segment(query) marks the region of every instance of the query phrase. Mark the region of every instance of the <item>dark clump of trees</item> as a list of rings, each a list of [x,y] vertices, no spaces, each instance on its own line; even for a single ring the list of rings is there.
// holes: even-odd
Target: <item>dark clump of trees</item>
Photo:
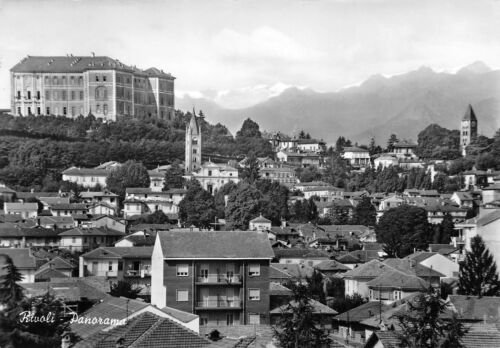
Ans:
[[[125,162],[122,166],[112,170],[107,178],[107,186],[110,191],[115,193],[124,199],[126,188],[147,188],[150,184],[150,179],[147,168],[141,163],[133,160],[130,160]]]
[[[209,228],[214,221],[217,213],[214,197],[207,191],[203,189],[198,181],[193,177],[187,184],[187,191],[183,199],[179,204],[179,219],[188,226],[192,226],[192,225],[203,228]]]
[[[431,159],[452,160],[461,157],[460,148],[460,132],[457,130],[449,130],[436,124],[431,124],[418,134],[418,145],[415,151],[418,156],[427,159]]]
[[[121,280],[111,285],[110,294],[111,296],[118,297],[124,297],[132,299],[136,299],[142,290],[142,288],[140,287],[134,287],[130,282]]]

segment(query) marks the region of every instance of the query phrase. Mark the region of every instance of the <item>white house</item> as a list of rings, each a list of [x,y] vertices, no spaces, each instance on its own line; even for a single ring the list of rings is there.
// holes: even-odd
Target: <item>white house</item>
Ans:
[[[406,257],[407,259],[412,260],[422,265],[441,273],[447,277],[445,278],[458,278],[459,264],[440,254],[436,252],[416,252]]]
[[[4,203],[4,214],[8,215],[16,214],[20,215],[23,219],[36,218],[38,214],[38,204],[36,203],[11,203],[8,202]]]
[[[356,168],[365,168],[370,166],[370,155],[368,150],[363,148],[355,147],[346,147],[343,152],[342,157],[349,162],[350,165]]]
[[[198,180],[202,188],[213,194],[223,186],[229,182],[233,182],[237,184],[240,180],[239,177],[238,170],[228,165],[224,164],[217,164],[210,161],[203,164],[198,172],[194,172],[186,176],[188,179],[192,177]]]
[[[382,168],[386,168],[392,166],[397,166],[398,164],[398,160],[396,157],[388,155],[383,155],[379,157],[378,156],[375,160],[374,158],[374,167],[377,168],[381,167]]]
[[[271,220],[264,218],[261,213],[260,216],[250,220],[249,225],[249,230],[254,231],[269,231],[271,228]]]

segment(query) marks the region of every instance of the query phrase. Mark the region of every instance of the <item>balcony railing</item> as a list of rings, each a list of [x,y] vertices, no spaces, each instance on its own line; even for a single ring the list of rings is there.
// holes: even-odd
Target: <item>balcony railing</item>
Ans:
[[[135,277],[150,276],[151,274],[150,270],[128,270],[124,272],[124,275],[128,277]]]
[[[197,282],[200,283],[211,283],[226,284],[237,283],[241,283],[241,277],[239,274],[235,274],[231,276],[229,276],[226,274],[207,274],[209,275],[198,276],[197,278]]]
[[[219,299],[221,300],[207,300],[197,301],[196,304],[198,308],[240,308],[241,306],[241,300],[239,299],[227,300]]]

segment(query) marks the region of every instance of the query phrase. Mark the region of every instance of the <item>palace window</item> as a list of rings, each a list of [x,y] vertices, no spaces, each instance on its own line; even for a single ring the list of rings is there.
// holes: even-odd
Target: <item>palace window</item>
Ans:
[[[188,298],[189,294],[188,290],[184,289],[180,290],[177,290],[176,293],[176,298],[177,302],[184,302],[188,301]]]
[[[260,301],[260,289],[248,289],[249,296],[249,300],[252,301]]]
[[[260,264],[249,264],[249,267],[248,272],[249,276],[260,276]]]

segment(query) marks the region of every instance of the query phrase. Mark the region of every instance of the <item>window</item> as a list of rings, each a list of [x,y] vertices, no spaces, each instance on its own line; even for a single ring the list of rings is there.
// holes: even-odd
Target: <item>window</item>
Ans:
[[[176,296],[177,302],[184,302],[188,301],[188,290],[177,290],[176,292]]]
[[[56,76],[54,76],[53,79],[53,84],[56,85],[58,84],[58,80]]]
[[[178,264],[177,267],[177,276],[188,276],[189,274],[189,268],[188,264]]]
[[[75,84],[75,81],[74,76],[71,76],[70,79],[70,84],[73,85]]]
[[[71,100],[75,100],[75,91],[71,91],[70,94],[71,92],[70,96],[71,94]]]
[[[401,291],[396,291],[398,290],[394,291],[394,300],[400,300],[401,298]]]
[[[113,269],[113,262],[111,261],[109,261],[108,266],[108,271],[112,271]]]
[[[20,99],[21,97],[21,91],[18,90],[17,93],[17,99]]]
[[[67,92],[63,90],[62,93],[62,100],[66,100],[67,96]]]
[[[49,78],[50,77],[46,76],[44,78],[44,82],[45,84],[49,84],[50,83]]]
[[[97,104],[96,107],[96,113],[100,113],[100,104]]]
[[[59,91],[53,91],[53,98],[54,100],[58,100],[59,97],[58,92]]]
[[[95,81],[98,82],[99,82],[99,77],[97,74],[95,77]]]
[[[260,264],[250,264],[249,266],[249,270],[248,272],[249,276],[260,276]]]
[[[28,100],[29,99],[31,99],[31,91],[27,91]]]
[[[82,85],[83,83],[83,78],[84,77],[80,76],[78,82],[79,85]]]
[[[17,110],[18,115],[19,115],[23,114],[21,112],[21,107],[18,107]]]
[[[72,237],[72,243],[76,243],[76,237]]]
[[[249,300],[252,301],[260,301],[260,289],[249,289],[248,292],[249,296]]]
[[[107,104],[103,104],[103,113],[106,115],[108,111],[108,107]]]
[[[41,107],[37,107],[37,115],[41,115]]]
[[[66,85],[66,78],[64,75],[62,78],[62,84],[65,85]]]
[[[249,314],[249,325],[260,325],[260,315],[258,314]]]
[[[41,95],[40,91],[37,91],[36,95],[36,99],[39,100],[40,100],[41,96]]]
[[[106,82],[107,78],[106,76],[103,76],[103,81]]]
[[[74,116],[75,116],[75,108],[73,105],[71,108],[71,115]]]
[[[80,93],[80,98],[78,99],[83,100],[84,98],[84,93],[85,92],[81,91],[80,91],[79,95]]]
[[[28,107],[27,109],[28,115],[32,115],[31,108],[32,107]]]
[[[46,107],[46,115],[50,115],[50,107]]]
[[[67,115],[67,107],[63,107],[63,115]]]
[[[48,90],[46,90],[45,95],[46,100],[50,100],[50,91]]]

